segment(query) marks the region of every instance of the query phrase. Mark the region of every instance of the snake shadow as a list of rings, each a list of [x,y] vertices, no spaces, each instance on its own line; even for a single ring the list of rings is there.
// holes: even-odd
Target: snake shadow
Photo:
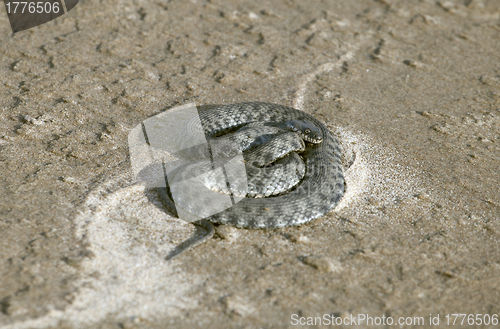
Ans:
[[[195,225],[196,230],[191,237],[175,247],[165,258],[165,260],[170,260],[192,249],[196,246],[212,238],[215,232],[213,224],[205,220],[196,221],[191,223]],[[169,193],[168,184],[167,187],[146,188],[145,195],[149,201],[166,214],[178,218],[178,213]]]

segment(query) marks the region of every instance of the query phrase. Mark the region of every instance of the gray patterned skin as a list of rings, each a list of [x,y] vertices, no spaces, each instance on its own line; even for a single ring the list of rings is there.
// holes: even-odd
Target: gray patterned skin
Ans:
[[[269,165],[279,159],[284,157],[291,152],[303,152],[305,149],[305,144],[302,138],[297,133],[291,132],[284,132],[283,134],[276,136],[263,144],[259,145],[252,149],[243,153],[245,161],[255,167],[263,167]]]
[[[265,168],[260,168],[248,163],[245,164],[246,174],[246,184],[240,188],[231,185],[231,191],[229,191],[226,180],[212,169],[224,166],[227,170],[231,166],[229,157],[216,158],[213,162],[208,159],[202,159],[191,162],[183,166],[177,168],[169,174],[169,182],[175,183],[188,180],[195,177],[203,185],[189,186],[185,186],[183,190],[188,191],[193,200],[197,200],[196,205],[210,205],[210,199],[205,199],[206,193],[200,189],[208,189],[212,191],[234,196],[241,197],[262,198],[282,194],[288,192],[298,184],[305,175],[306,170],[304,162],[297,153],[292,152],[284,157],[275,161],[271,167]]]
[[[336,206],[344,193],[344,179],[340,161],[341,153],[339,143],[322,123],[310,115],[292,108],[276,104],[255,102],[215,106],[201,106],[198,111],[205,134],[210,139],[238,129],[249,123],[268,123],[285,122],[294,120],[312,123],[312,127],[318,128],[323,140],[317,144],[308,144],[303,155],[307,168],[305,176],[295,189],[286,194],[265,198],[246,198],[226,210],[206,218],[209,222],[250,229],[275,228],[305,224],[325,214]]]
[[[284,123],[285,127],[291,131],[298,133],[301,138],[311,143],[317,144],[322,142],[322,133],[320,128],[315,126],[313,123],[307,120],[289,120]]]
[[[208,138],[211,151],[201,145],[181,151],[183,158],[191,161],[171,172],[169,178],[170,182],[181,182],[193,178],[203,183],[202,187],[191,181],[193,185],[184,186],[185,191],[190,190],[190,194],[197,204],[205,204],[210,205],[213,201],[205,200],[203,189],[207,188],[212,191],[238,197],[247,197],[260,198],[279,195],[288,192],[302,180],[306,171],[305,163],[296,152],[304,152],[305,144],[301,136],[316,143],[321,142],[321,138],[313,134],[309,127],[313,125],[309,121],[307,126],[301,121],[290,121],[267,126],[261,123],[254,123],[247,125],[233,133],[213,138]],[[245,179],[238,184],[233,184],[229,190],[226,180],[216,168],[224,167],[234,173],[241,172],[240,162],[232,162],[234,156],[241,154],[243,152]]]
[[[306,168],[304,163],[297,153],[291,151],[291,153],[282,158],[277,160],[271,167],[265,168],[261,168],[248,164],[245,165],[247,176],[248,193],[245,197],[256,198],[260,198],[280,195],[289,191],[300,183],[306,172]]]
[[[256,146],[267,142],[277,136],[286,132],[284,129],[274,126],[267,126],[260,123],[255,123],[241,128],[233,133],[217,137],[208,138],[208,142],[214,142],[222,144],[229,143],[236,146],[237,149],[243,152],[248,150]],[[225,154],[214,154],[214,156],[225,156]]]

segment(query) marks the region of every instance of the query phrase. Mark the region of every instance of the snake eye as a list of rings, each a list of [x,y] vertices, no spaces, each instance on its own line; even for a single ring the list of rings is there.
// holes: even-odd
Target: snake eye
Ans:
[[[305,134],[307,134],[311,133],[311,131],[308,127],[305,131]]]

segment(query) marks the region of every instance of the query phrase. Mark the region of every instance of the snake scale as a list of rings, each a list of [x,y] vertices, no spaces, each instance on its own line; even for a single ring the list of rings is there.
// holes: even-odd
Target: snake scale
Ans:
[[[344,192],[344,179],[341,164],[341,149],[337,140],[325,125],[311,115],[293,108],[277,104],[258,102],[251,102],[225,105],[207,105],[198,107],[198,112],[204,132],[208,139],[233,133],[246,125],[282,123],[294,120],[310,122],[316,127],[321,135],[321,143],[307,143],[305,150],[300,154],[306,166],[306,173],[296,187],[287,193],[263,198],[245,198],[235,204],[231,207],[206,218],[198,223],[214,233],[208,222],[250,229],[268,229],[300,225],[310,222],[327,213],[337,205]],[[161,189],[160,194],[168,208],[172,209],[172,202],[168,194],[168,189]]]

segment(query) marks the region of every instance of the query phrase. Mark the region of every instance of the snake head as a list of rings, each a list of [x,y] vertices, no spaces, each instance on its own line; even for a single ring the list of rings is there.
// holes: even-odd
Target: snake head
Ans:
[[[322,142],[323,138],[321,130],[313,123],[309,121],[305,120],[290,120],[285,123],[286,127],[290,130],[299,134],[303,140],[314,144],[318,144]]]

